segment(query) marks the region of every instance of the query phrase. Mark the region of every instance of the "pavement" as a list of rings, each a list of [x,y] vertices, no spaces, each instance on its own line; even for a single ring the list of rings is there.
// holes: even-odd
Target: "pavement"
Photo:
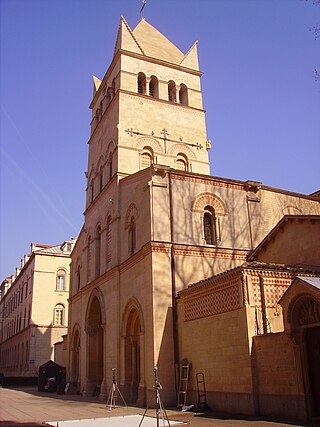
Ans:
[[[117,426],[120,419],[125,420],[124,425],[138,427],[137,415],[140,415],[140,421],[145,412],[145,408],[131,407],[117,407],[112,409],[97,398],[68,395],[58,395],[54,393],[38,392],[36,388],[27,387],[15,388],[0,388],[0,427],[32,427],[48,425],[63,426],[62,421],[73,420],[89,420],[89,425],[94,427],[103,424],[107,426]],[[191,412],[182,412],[176,409],[165,408],[169,421],[176,421],[192,427],[269,427],[274,426],[279,427],[302,426],[315,427],[320,425],[318,421],[303,423],[290,420],[283,421],[263,418],[255,418],[225,415],[209,412],[198,414]],[[144,418],[149,420],[156,417],[155,409],[148,409]],[[159,426],[169,425],[160,420]],[[151,425],[142,421],[141,427]],[[84,422],[72,423],[81,426]]]

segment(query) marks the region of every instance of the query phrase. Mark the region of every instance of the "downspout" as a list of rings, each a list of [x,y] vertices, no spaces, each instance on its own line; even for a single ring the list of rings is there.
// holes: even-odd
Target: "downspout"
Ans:
[[[259,273],[259,282],[260,292],[261,302],[262,320],[263,330],[263,334],[266,334],[267,332],[267,324],[266,305],[264,287],[264,282],[263,278],[262,273]]]
[[[172,308],[173,334],[174,359],[175,375],[175,383],[176,397],[178,392],[179,376],[179,346],[178,323],[178,318],[176,296],[176,284],[175,275],[176,271],[175,267],[174,246],[174,238],[173,215],[173,206],[172,183],[172,179],[171,172],[169,169],[168,173],[169,181],[169,199],[170,221],[170,230],[171,252],[171,274]]]

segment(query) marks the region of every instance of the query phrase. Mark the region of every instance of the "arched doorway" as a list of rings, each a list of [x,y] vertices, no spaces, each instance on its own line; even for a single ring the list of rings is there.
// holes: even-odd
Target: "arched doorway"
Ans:
[[[88,336],[87,347],[87,381],[86,392],[91,393],[96,391],[98,393],[102,383],[104,375],[103,374],[103,350],[104,346],[103,341],[103,335],[102,314],[99,300],[97,296],[93,296],[91,300],[86,323],[86,331]]]
[[[123,345],[124,367],[124,388],[127,401],[134,404],[143,405],[145,400],[144,377],[144,335],[141,315],[136,305],[130,304],[127,308],[123,323]]]
[[[300,347],[302,360],[303,370],[305,374],[304,378],[306,399],[308,403],[308,412],[311,417],[320,416],[320,303],[313,295],[303,294],[293,301],[291,315],[291,326],[292,324],[291,334]]]

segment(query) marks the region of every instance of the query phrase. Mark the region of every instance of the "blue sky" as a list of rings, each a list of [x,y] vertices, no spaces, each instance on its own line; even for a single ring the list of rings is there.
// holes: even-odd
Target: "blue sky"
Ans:
[[[87,143],[89,136],[90,111],[88,107],[92,96],[92,74],[102,78],[112,58],[120,15],[124,16],[133,29],[138,22],[141,0],[0,0],[0,94],[1,98],[0,159],[0,279],[12,274],[32,242],[55,244],[77,235],[82,225],[86,185],[84,173],[87,168]],[[314,67],[320,68],[320,39],[315,40],[309,28],[320,23],[320,6],[314,5],[312,0],[147,0],[145,18],[185,52],[198,39],[204,105],[206,112],[208,138],[213,142],[210,154],[212,175],[243,180],[252,179],[269,186],[307,194],[320,189],[320,82],[314,81]]]

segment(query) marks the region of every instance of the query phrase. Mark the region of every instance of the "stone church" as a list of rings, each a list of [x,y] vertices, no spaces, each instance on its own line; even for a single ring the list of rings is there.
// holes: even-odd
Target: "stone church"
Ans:
[[[175,405],[179,378],[179,363],[187,354],[181,354],[181,344],[178,303],[179,294],[191,284],[236,268],[246,262],[247,256],[285,215],[320,215],[319,201],[314,197],[268,187],[259,182],[227,179],[210,175],[208,152],[210,144],[206,134],[206,120],[202,100],[201,81],[196,42],[186,54],[182,52],[160,32],[143,18],[132,31],[125,19],[121,18],[112,61],[102,80],[94,77],[94,93],[90,107],[92,111],[91,134],[89,141],[86,199],[84,223],[72,254],[68,339],[68,380],[76,383],[81,393],[90,395],[98,387],[101,398],[107,398],[112,382],[112,368],[116,368],[117,381],[128,403],[144,405],[153,392],[154,366],[158,367],[163,403]],[[238,351],[236,346],[233,350],[235,361]]]

